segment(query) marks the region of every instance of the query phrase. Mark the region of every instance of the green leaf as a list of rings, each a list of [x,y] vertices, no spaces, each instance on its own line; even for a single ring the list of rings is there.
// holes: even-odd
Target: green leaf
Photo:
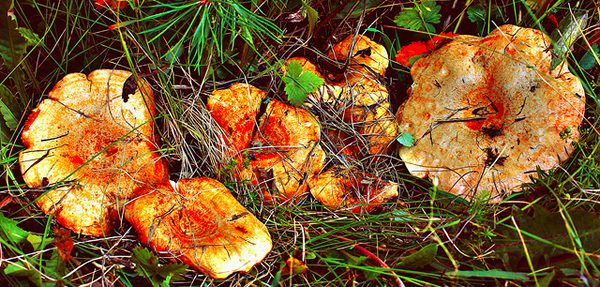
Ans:
[[[432,24],[438,24],[441,20],[441,13],[440,15],[441,6],[434,1],[426,1],[417,5],[416,3],[414,7],[409,7],[405,8],[398,14],[394,20],[395,23],[399,26],[407,29],[421,31],[432,33],[436,32],[435,26]]]
[[[33,46],[41,42],[41,40],[39,36],[34,32],[31,30],[27,28],[20,27],[16,29],[22,37],[27,40],[28,44],[31,46]]]
[[[438,249],[438,244],[434,243],[431,243],[422,248],[418,251],[408,256],[403,258],[399,264],[401,266],[408,267],[412,269],[417,269],[429,265],[434,259],[437,255]]]
[[[396,140],[401,144],[404,146],[408,147],[412,147],[414,144],[414,139],[413,135],[408,132],[403,132]]]
[[[15,101],[12,93],[7,87],[0,83],[0,113],[2,116],[4,124],[8,127],[9,131],[6,131],[9,133],[14,130],[18,127],[18,117],[22,112],[19,106]]]
[[[32,275],[36,272],[33,270],[29,269],[22,264],[23,263],[16,261],[18,262],[10,262],[3,270],[4,274],[14,276],[27,277]]]
[[[36,286],[43,286],[42,282],[40,272],[36,270],[29,268],[25,266],[20,262],[10,262],[3,270],[4,274],[9,276],[22,277],[26,278],[32,283]]]
[[[170,273],[161,284],[160,286],[163,287],[170,287],[170,282],[172,278],[172,276]]]
[[[133,249],[132,261],[137,264],[136,265],[135,271],[140,275],[149,279],[153,286],[162,286],[166,280],[168,282],[171,280],[179,280],[183,279],[181,275],[187,271],[187,265],[183,264],[167,264],[159,265],[159,259],[155,254],[146,248],[137,247]]]
[[[15,244],[19,244],[26,241],[30,233],[17,226],[18,223],[14,220],[6,217],[0,213],[0,229],[2,237]]]
[[[470,6],[467,10],[467,15],[470,22],[474,23],[481,22],[485,22],[487,13],[483,7],[476,5],[478,6]]]
[[[316,10],[306,3],[306,1],[303,1],[302,4],[303,8],[305,11],[308,21],[308,34],[309,38],[311,36],[318,21],[319,17],[317,10]]]
[[[582,57],[579,62],[580,66],[585,70],[587,70],[592,69],[597,63],[598,65],[598,58],[600,58],[600,50],[597,43],[594,43],[591,48],[591,49],[586,52]]]
[[[28,47],[34,44],[29,40],[33,39],[34,33],[23,28],[24,29],[19,30],[16,20],[12,11],[12,1],[4,0],[0,2],[0,65],[5,65],[9,71],[15,68],[22,59],[26,52]],[[27,39],[23,34],[28,35]]]
[[[494,270],[462,270],[452,271],[448,273],[449,276],[464,277],[475,277],[488,278],[503,279],[523,281],[527,281],[528,277],[525,273],[513,272],[506,271],[493,269]]]
[[[33,234],[29,234],[26,239],[32,246],[35,250],[39,250],[43,249],[47,245],[53,242],[53,238],[49,237],[45,238],[45,241],[42,236]]]
[[[572,44],[580,37],[587,26],[588,17],[587,13],[583,13],[579,14],[570,14],[559,23],[559,27],[553,31],[550,37],[553,43],[551,67],[552,70],[562,63],[563,63],[567,55],[571,50]]]
[[[299,61],[291,61],[286,67],[286,73],[282,79],[285,84],[285,91],[291,104],[298,106],[302,105],[309,93],[316,92],[318,88],[324,84],[324,80],[311,71],[304,71]]]

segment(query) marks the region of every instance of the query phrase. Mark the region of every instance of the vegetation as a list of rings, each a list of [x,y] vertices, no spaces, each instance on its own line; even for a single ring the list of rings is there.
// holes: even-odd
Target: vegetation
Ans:
[[[425,286],[598,286],[600,282],[600,186],[599,119],[600,7],[593,1],[545,0],[394,1],[368,0],[363,1],[297,0],[231,0],[223,1],[95,0],[78,1],[0,0],[0,186],[0,286],[77,286],[81,285],[154,286],[289,286],[369,286],[388,285]],[[353,162],[357,167],[401,183],[400,199],[375,215],[333,212],[309,197],[297,205],[269,205],[261,201],[260,192],[250,184],[234,182],[223,165],[225,157],[219,130],[204,107],[209,91],[237,82],[247,82],[269,91],[269,98],[277,98],[301,105],[307,93],[320,85],[310,72],[303,71],[296,61],[287,64],[287,76],[280,71],[288,57],[304,56],[319,63],[320,70],[338,72],[346,64],[327,60],[324,55],[331,44],[350,34],[365,34],[386,46],[390,55],[414,41],[426,41],[443,32],[483,36],[504,22],[540,29],[553,36],[553,58],[567,61],[571,71],[581,79],[587,94],[586,114],[574,155],[562,166],[551,171],[537,171],[539,177],[499,204],[489,205],[481,198],[468,202],[435,188],[431,183],[411,176],[397,156]],[[156,256],[140,246],[132,229],[125,222],[112,237],[96,238],[71,234],[33,204],[45,190],[27,188],[19,174],[18,153],[24,148],[19,135],[30,112],[66,73],[88,72],[100,68],[129,69],[150,83],[157,95],[159,133],[162,144],[161,154],[169,160],[174,177],[211,176],[227,184],[241,203],[269,227],[275,247],[267,258],[247,274],[238,274],[217,282],[200,273]],[[393,106],[400,106],[411,83],[409,70],[394,62],[385,77]],[[347,128],[332,115],[337,111],[319,111],[324,127]],[[414,137],[403,133],[396,145],[412,146]]]

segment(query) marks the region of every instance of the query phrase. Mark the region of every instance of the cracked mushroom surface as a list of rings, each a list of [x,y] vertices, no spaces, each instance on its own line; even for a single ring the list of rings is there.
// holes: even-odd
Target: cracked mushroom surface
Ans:
[[[140,196],[126,205],[125,217],[135,229],[141,241],[160,253],[173,255],[192,267],[217,279],[223,279],[235,272],[247,272],[255,265],[262,261],[272,248],[272,241],[266,226],[236,200],[225,186],[216,180],[208,178],[180,179],[175,188],[169,184],[156,187],[151,191],[139,189]]]
[[[120,220],[121,207],[131,196],[136,187],[168,181],[167,166],[157,153],[153,127],[154,103],[152,91],[144,80],[137,82],[138,87],[133,94],[122,95],[124,85],[131,72],[118,70],[96,70],[87,75],[78,73],[66,75],[32,112],[25,125],[22,135],[22,140],[27,149],[20,153],[19,162],[24,181],[30,188],[43,188],[47,190],[36,203],[44,213],[56,216],[59,223],[77,233],[97,236],[111,234],[114,225]]]
[[[414,147],[401,147],[399,153],[411,174],[421,177],[427,177],[439,188],[469,199],[479,194],[489,195],[492,201],[498,201],[504,196],[516,190],[532,176],[536,176],[535,169],[549,170],[567,159],[573,151],[572,141],[579,140],[578,127],[582,121],[585,105],[584,89],[578,79],[570,73],[566,64],[560,65],[554,70],[550,70],[551,59],[549,38],[539,30],[508,25],[503,25],[484,38],[469,36],[456,36],[454,40],[414,63],[411,72],[414,81],[409,99],[402,105],[397,114],[401,130],[411,133],[416,139]]]

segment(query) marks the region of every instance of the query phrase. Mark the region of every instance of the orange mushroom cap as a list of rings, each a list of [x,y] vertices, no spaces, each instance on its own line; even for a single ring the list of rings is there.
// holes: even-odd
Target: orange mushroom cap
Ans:
[[[429,177],[439,188],[469,199],[478,194],[487,193],[494,202],[517,189],[535,175],[536,166],[543,170],[551,169],[568,158],[574,149],[571,143],[579,138],[578,127],[582,121],[585,105],[584,91],[579,80],[568,71],[567,65],[562,65],[553,71],[550,70],[551,59],[549,38],[538,30],[510,25],[503,25],[484,38],[469,36],[456,36],[454,40],[414,63],[411,72],[414,81],[410,97],[397,112],[400,130],[411,133],[416,139],[414,146],[400,148],[399,154],[412,174],[421,177]]]
[[[236,83],[227,89],[215,90],[208,99],[207,106],[216,121],[225,131],[228,137],[229,146],[237,153],[249,146],[255,129],[257,115],[260,109],[261,103],[266,95],[266,92],[247,84]]]
[[[358,170],[354,168],[347,168],[340,166],[335,166],[309,180],[311,194],[321,203],[330,208],[348,210],[352,212],[371,212],[385,203],[395,200],[398,196],[398,184],[390,181],[387,181],[373,175]]]
[[[254,181],[270,180],[261,175],[273,171],[275,197],[284,200],[299,198],[307,193],[306,178],[322,169],[325,159],[325,155],[318,142],[320,138],[320,126],[315,116],[305,109],[289,105],[273,99],[268,105],[265,114],[260,118],[259,129],[253,140],[253,146],[250,150],[252,154],[249,159],[249,166],[246,178],[250,177]]]
[[[126,205],[125,217],[136,230],[141,241],[160,253],[168,253],[177,257],[190,266],[217,279],[223,279],[235,272],[247,272],[255,265],[262,261],[272,248],[272,242],[267,227],[237,201],[223,184],[211,178],[179,179],[176,190],[170,185],[159,186],[149,192],[145,190],[138,190],[142,195]]]
[[[365,74],[369,74],[373,73],[377,74],[384,75],[389,64],[389,57],[386,49],[366,36],[362,35],[354,36],[355,35],[350,35],[340,42],[334,45],[328,56],[339,61],[346,61],[349,56],[350,58],[350,66],[359,73]]]
[[[27,149],[20,153],[19,161],[24,181],[30,188],[41,188],[58,183],[63,183],[48,190],[36,203],[44,213],[55,215],[59,223],[78,233],[97,236],[110,234],[115,223],[119,221],[119,209],[131,195],[136,187],[168,181],[168,174],[166,164],[155,151],[157,143],[154,139],[153,120],[155,111],[152,91],[145,81],[137,81],[137,88],[133,94],[122,96],[124,83],[132,73],[118,70],[96,70],[87,76],[79,73],[66,75],[30,115],[23,130],[22,139]]]

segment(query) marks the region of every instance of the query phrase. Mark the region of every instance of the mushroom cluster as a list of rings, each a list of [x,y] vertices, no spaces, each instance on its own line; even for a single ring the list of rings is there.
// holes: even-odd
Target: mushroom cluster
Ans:
[[[123,217],[132,224],[141,240],[159,252],[167,252],[214,278],[224,278],[236,271],[247,271],[265,257],[271,249],[271,238],[265,226],[238,202],[221,183],[207,178],[181,179],[176,189],[170,185],[166,162],[158,155],[153,123],[155,114],[153,92],[144,80],[137,81],[137,88],[131,94],[123,87],[131,76],[131,72],[116,70],[97,70],[87,75],[77,73],[66,75],[32,113],[26,123],[21,137],[26,149],[20,153],[19,160],[23,177],[28,187],[46,190],[36,202],[43,212],[56,216],[58,222],[76,233],[97,236],[108,236]]]
[[[242,84],[236,84],[228,89],[213,91],[208,100],[208,107],[217,122],[231,138],[230,148],[236,151],[235,157],[238,164],[237,172],[239,178],[261,186],[266,200],[294,201],[306,195],[308,187],[306,180],[321,170],[324,164],[325,156],[323,151],[318,143],[320,136],[320,125],[316,118],[307,110],[289,105],[274,99],[269,102],[264,113],[256,123],[256,118],[259,106],[239,106],[234,113],[253,116],[240,116],[220,117],[222,113],[231,113],[227,106],[219,103],[228,102],[245,102],[260,103],[265,93],[261,92],[248,92],[259,90],[253,86]]]
[[[415,62],[410,71],[414,81],[408,100],[402,105],[397,114],[400,130],[408,132],[416,138],[413,147],[401,147],[399,153],[411,174],[420,177],[427,177],[439,188],[469,199],[477,195],[487,195],[493,201],[497,201],[518,188],[536,174],[536,168],[543,170],[551,169],[567,159],[574,149],[571,143],[579,138],[578,127],[582,121],[585,105],[584,89],[578,79],[570,73],[565,63],[551,71],[550,39],[539,30],[508,25],[503,25],[484,38],[462,35]]]
[[[239,179],[260,185],[265,199],[281,202],[295,202],[310,193],[326,206],[335,209],[343,209],[356,212],[371,211],[380,204],[395,199],[398,194],[398,185],[350,168],[335,166],[326,168],[326,156],[320,144],[321,128],[318,118],[305,108],[292,106],[272,98],[259,120],[255,120],[265,93],[248,84],[235,84],[228,89],[216,90],[208,98],[208,108],[229,139],[229,149],[234,151],[238,169],[237,175]],[[321,92],[309,95],[310,105],[328,104],[344,110],[342,120],[355,124],[369,141],[368,149],[371,154],[386,153],[395,139],[398,131],[396,119],[391,111],[387,89],[372,77],[373,73],[383,75],[389,63],[387,50],[364,36],[356,38],[350,36],[333,47],[330,58],[342,61],[348,60],[350,65],[344,81],[338,84],[327,81]],[[313,72],[325,80],[314,64],[304,58],[296,57],[287,61],[298,61],[304,70]],[[230,103],[241,103],[232,110]]]

